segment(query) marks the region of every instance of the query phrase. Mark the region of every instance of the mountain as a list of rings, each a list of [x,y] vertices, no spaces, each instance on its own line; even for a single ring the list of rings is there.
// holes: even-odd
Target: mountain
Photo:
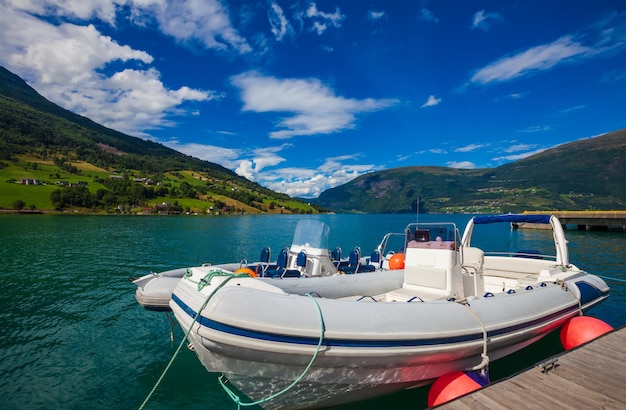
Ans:
[[[311,213],[319,211],[309,204],[263,187],[240,176],[223,166],[191,157],[157,143],[130,136],[103,126],[87,118],[68,111],[45,99],[16,75],[0,66],[0,208],[29,206],[34,209],[90,208],[95,211],[117,211],[131,207],[154,207],[159,203],[178,203],[177,210],[205,211],[209,209],[240,213],[285,212]],[[35,179],[39,188],[17,186],[26,184],[34,185]]]
[[[386,170],[363,175],[343,185],[325,191],[315,200],[318,205],[340,212],[389,213],[415,212],[417,197],[420,203],[420,212],[433,213],[460,212],[516,212],[526,210],[549,210],[592,209],[605,210],[626,208],[626,130],[619,130],[596,137],[564,144],[518,161],[494,168],[467,170],[438,167],[408,167]]]
[[[124,212],[133,207],[157,209],[157,204],[172,203],[175,210],[251,213],[280,212],[315,213],[329,209],[336,212],[381,213],[415,212],[418,199],[421,212],[437,213],[454,212],[515,212],[524,210],[579,209],[625,209],[626,202],[626,130],[615,131],[604,135],[561,145],[530,157],[495,168],[466,170],[438,167],[403,167],[363,175],[346,184],[325,191],[315,201],[295,199],[260,186],[219,165],[188,156],[157,143],[126,135],[98,124],[87,118],[68,111],[45,99],[16,75],[0,66],[0,208],[63,209],[89,209],[95,211]],[[35,180],[41,183],[36,187],[18,184]]]

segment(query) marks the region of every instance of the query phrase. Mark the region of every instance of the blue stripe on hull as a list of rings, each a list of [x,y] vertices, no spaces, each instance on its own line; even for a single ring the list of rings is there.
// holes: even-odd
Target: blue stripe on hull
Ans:
[[[460,336],[417,339],[377,340],[335,339],[324,338],[323,345],[329,347],[372,348],[386,348],[401,347],[443,345],[483,340],[483,332],[479,332]],[[306,337],[270,333],[241,328],[229,325],[201,316],[197,320],[203,327],[238,336],[274,342],[307,345],[317,345],[320,339],[316,338]],[[532,328],[539,325],[546,324],[555,319],[578,311],[578,302],[562,310],[532,321],[488,332],[488,337],[500,336],[512,332],[517,332]],[[171,299],[187,314],[192,318],[196,317],[196,312],[181,300],[177,295],[173,294]]]
[[[581,295],[581,304],[585,305],[598,299],[602,299],[608,297],[609,292],[603,292],[599,289],[593,285],[586,282],[580,281],[575,283],[579,290]]]

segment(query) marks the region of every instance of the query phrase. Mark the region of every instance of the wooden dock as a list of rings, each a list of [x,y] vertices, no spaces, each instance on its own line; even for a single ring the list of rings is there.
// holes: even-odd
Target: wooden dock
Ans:
[[[556,362],[544,368],[540,365],[533,367],[504,380],[494,383],[474,392],[437,407],[444,410],[471,409],[618,409],[626,409],[626,327],[622,327],[574,350],[555,356]]]
[[[556,216],[564,227],[566,229],[573,227],[579,230],[620,230],[626,233],[626,210],[615,210],[611,211],[525,211],[524,214],[550,214]],[[543,228],[535,224],[519,224],[518,228]]]

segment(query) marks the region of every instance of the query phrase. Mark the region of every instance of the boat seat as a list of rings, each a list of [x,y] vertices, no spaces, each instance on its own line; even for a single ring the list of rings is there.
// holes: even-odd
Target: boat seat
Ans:
[[[357,272],[360,264],[361,251],[358,246],[351,251],[348,259],[348,263],[346,265],[340,264],[339,269],[346,274],[353,274]]]
[[[271,250],[269,246],[267,246],[262,249],[259,260],[259,264],[254,269],[257,275],[262,277],[265,276],[265,272],[268,268],[270,265],[270,260]]]
[[[485,282],[483,273],[484,259],[484,253],[482,249],[474,247],[463,247],[461,252],[463,260],[462,261],[461,267],[464,295],[465,297],[481,295],[485,293]]]
[[[337,247],[331,251],[330,256],[332,262],[335,267],[335,268],[339,268],[340,264],[342,263],[341,259],[342,255],[342,249],[339,247]]]
[[[471,274],[475,274],[483,271],[484,257],[484,253],[482,249],[474,247],[464,247],[462,252],[463,258],[461,268],[466,272]]]
[[[288,257],[288,249],[286,247],[282,249],[277,258],[277,261],[275,265],[268,265],[263,271],[263,276],[272,277],[280,277],[285,273],[287,265]]]
[[[382,256],[379,250],[374,250],[369,258],[365,260],[368,261],[364,264],[359,263],[355,272],[356,273],[374,272],[375,271],[382,268]]]

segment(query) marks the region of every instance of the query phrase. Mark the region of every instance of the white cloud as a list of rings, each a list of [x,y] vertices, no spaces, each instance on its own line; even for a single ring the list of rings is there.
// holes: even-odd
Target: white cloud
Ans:
[[[241,90],[241,97],[244,103],[243,111],[264,112],[280,112],[292,113],[277,124],[280,129],[271,133],[269,137],[277,139],[287,139],[295,136],[333,133],[355,127],[356,114],[383,109],[395,104],[396,100],[381,100],[369,99],[357,100],[336,96],[332,90],[324,85],[318,79],[279,79],[274,77],[264,76],[254,71],[238,74],[231,78],[232,83]]]
[[[422,108],[426,107],[435,106],[441,103],[443,99],[439,98],[435,98],[435,96],[434,95],[430,95],[428,99],[421,107]]]
[[[10,67],[28,72],[29,77],[34,77],[39,84],[60,83],[75,86],[85,81],[91,81],[96,75],[93,71],[113,61],[127,62],[134,60],[148,64],[154,60],[148,53],[117,44],[109,37],[101,35],[93,25],[81,26],[70,24],[52,25],[23,13],[13,13],[5,11],[0,18],[0,22],[11,35],[4,38],[0,47],[4,58]]]
[[[551,68],[560,63],[579,57],[583,57],[593,53],[593,49],[582,45],[570,36],[565,36],[549,44],[537,46],[524,51],[510,57],[506,57],[494,62],[479,70],[475,73],[471,80],[472,83],[486,84],[492,82],[501,82],[510,80],[533,72],[546,70]]]
[[[531,126],[521,130],[516,131],[516,132],[521,133],[531,133],[544,132],[549,130],[551,128],[548,126],[541,126],[537,125],[539,126]]]
[[[251,181],[255,181],[255,170],[254,172],[253,162],[250,160],[242,160],[239,164],[235,171],[238,175],[243,177]]]
[[[367,15],[367,19],[370,20],[375,21],[379,20],[385,16],[385,12],[383,11],[379,11],[369,10]]]
[[[140,68],[153,63],[153,57],[144,51],[119,44],[109,37],[103,35],[92,25],[83,26],[66,23],[57,26],[23,12],[0,5],[0,25],[3,29],[3,38],[0,44],[0,63],[27,80],[31,86],[48,99],[74,112],[84,115],[97,122],[120,131],[136,135],[144,135],[145,130],[171,125],[170,115],[186,113],[180,106],[188,101],[205,101],[222,98],[222,94],[211,91],[194,89],[184,86],[177,89],[167,89],[160,79],[160,74],[155,68]],[[122,67],[116,72],[106,71],[113,63]],[[129,64],[134,68],[123,68]]]
[[[439,20],[429,9],[423,8],[420,11],[420,17],[422,20],[437,23],[439,22]]]
[[[184,43],[191,41],[199,42],[208,49],[229,50],[244,54],[252,50],[249,44],[231,25],[228,8],[218,0],[194,0],[190,1],[180,0],[58,0],[9,0],[12,8],[39,15],[77,19],[85,21],[92,18],[97,18],[115,27],[116,18],[125,10],[129,10],[131,22],[142,27],[156,21],[161,31]]]
[[[313,26],[312,30],[316,31],[319,36],[324,33],[328,27],[334,27],[339,28],[346,16],[342,14],[339,8],[336,8],[335,13],[326,13],[318,10],[316,4],[317,3],[311,3],[306,11],[305,16],[313,21]]]
[[[504,151],[509,153],[522,151],[526,151],[528,150],[536,147],[536,144],[517,144],[515,145],[509,146],[508,148],[504,149]]]
[[[493,158],[494,161],[502,162],[503,161],[514,161],[526,158],[533,155],[540,153],[546,150],[548,148],[541,148],[543,149],[539,149],[519,154],[504,156]]]
[[[211,162],[221,165],[229,169],[233,169],[240,165],[240,159],[243,153],[240,149],[234,149],[205,144],[191,143],[181,143],[179,140],[174,139],[166,141],[163,141],[162,144],[168,147],[193,157]]]
[[[116,17],[117,7],[125,4],[126,0],[114,0],[110,1],[102,0],[6,0],[5,3],[10,5],[13,9],[35,14],[40,15],[48,15],[68,17],[86,20],[95,17],[114,26]]]
[[[458,152],[469,152],[474,151],[481,148],[488,146],[484,144],[470,144],[468,145],[463,147],[457,148],[453,151]]]
[[[535,46],[512,55],[503,57],[476,71],[469,82],[477,84],[486,84],[496,82],[503,82],[542,71],[549,70],[562,63],[570,63],[604,54],[610,55],[623,49],[626,45],[626,13],[614,13],[593,25],[586,31],[563,36],[551,43]]]
[[[479,28],[486,31],[490,28],[492,22],[502,20],[502,16],[497,12],[491,13],[485,13],[485,10],[480,10],[474,14],[472,23],[471,28],[474,29]]]
[[[329,158],[317,169],[289,168],[284,168],[269,172],[259,175],[259,181],[262,185],[279,192],[286,193],[287,195],[308,198],[316,197],[326,190],[346,183],[363,174],[380,169],[372,165],[352,165],[344,162],[354,158],[354,156],[343,156],[339,157]]]
[[[313,23],[313,30],[317,32],[318,36],[319,35],[323,34],[326,30],[327,29],[327,25],[324,23],[316,21],[316,22]]]
[[[567,113],[571,112],[576,111],[587,108],[587,106],[585,105],[578,105],[576,106],[570,107],[561,111],[563,113]]]
[[[259,148],[252,151],[249,158],[242,160],[235,171],[238,175],[242,176],[252,181],[257,181],[259,178],[259,174],[265,167],[273,167],[287,160],[277,153],[292,145],[288,144],[283,144],[283,146]]]
[[[459,162],[453,161],[445,163],[447,166],[452,168],[461,169],[475,169],[476,165],[473,163],[469,161],[461,161]]]
[[[155,17],[161,30],[181,42],[200,41],[207,49],[230,50],[243,54],[253,51],[246,40],[232,27],[227,7],[218,0],[206,0],[188,1],[176,0],[172,1],[150,0],[134,1],[135,16],[143,16],[146,10]]]
[[[277,41],[282,41],[285,36],[289,35],[293,35],[293,29],[284,14],[282,9],[276,2],[272,2],[268,11],[268,18],[271,26],[271,30],[275,37]]]
[[[177,141],[169,141],[163,144],[179,151],[195,157],[217,163],[227,168],[234,169],[237,174],[271,189],[288,195],[309,198],[316,197],[326,190],[344,184],[361,175],[382,168],[371,164],[353,164],[359,158],[358,154],[346,155],[328,158],[318,168],[301,168],[293,167],[275,168],[287,159],[278,153],[292,146],[288,144],[283,144],[279,146],[260,148],[249,151],[223,148],[210,145],[193,144],[182,144]]]

